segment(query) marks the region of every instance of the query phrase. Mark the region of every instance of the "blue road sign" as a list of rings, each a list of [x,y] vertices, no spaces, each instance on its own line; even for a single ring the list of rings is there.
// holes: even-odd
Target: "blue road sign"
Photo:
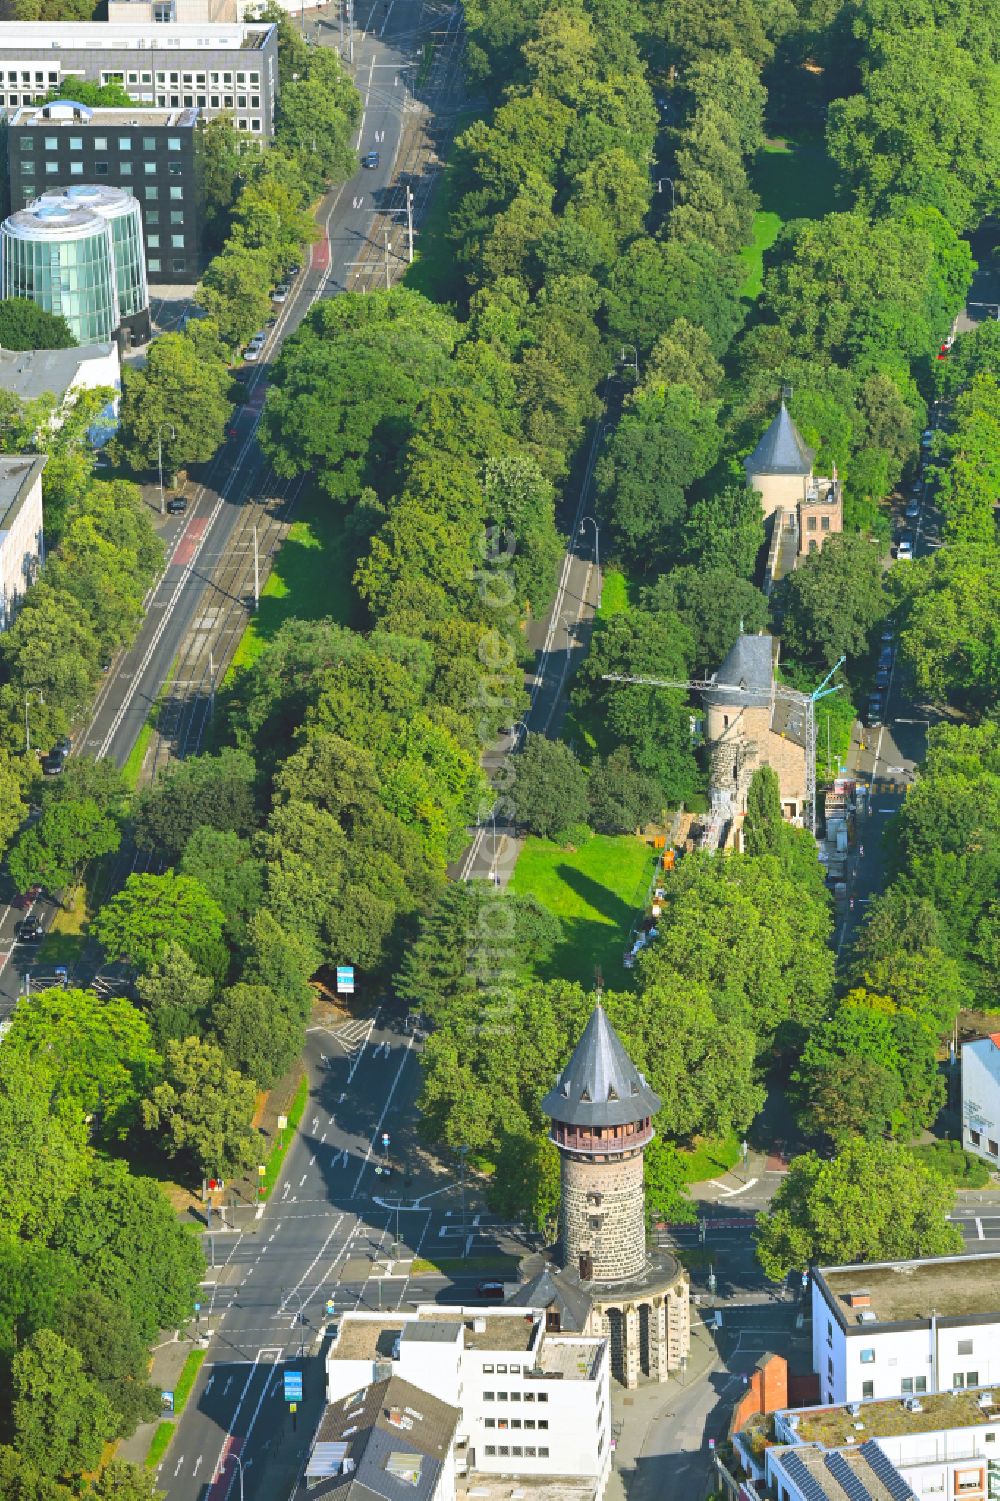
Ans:
[[[284,1386],[284,1401],[289,1402],[297,1402],[302,1400],[303,1394],[303,1377],[301,1371],[285,1370],[283,1374]]]
[[[354,967],[347,965],[338,965],[336,971],[336,987],[339,994],[353,994],[355,987]]]

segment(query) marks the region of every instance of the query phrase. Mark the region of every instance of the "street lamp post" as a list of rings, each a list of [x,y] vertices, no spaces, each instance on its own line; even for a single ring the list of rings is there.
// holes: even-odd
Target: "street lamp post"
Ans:
[[[670,188],[671,198],[671,212],[673,212],[675,205],[675,189],[673,179],[665,176],[657,179],[657,192],[662,194],[662,185],[665,181]]]
[[[461,1193],[462,1215],[462,1258],[467,1255],[467,1228],[466,1205],[466,1184],[467,1156],[470,1149],[467,1145],[462,1145],[457,1148],[461,1161]]]
[[[244,1501],[244,1484],[243,1465],[239,1455],[234,1451],[230,1451],[230,1456],[235,1462],[238,1468],[240,1483],[240,1501]]]
[[[32,687],[27,690],[25,694],[25,751],[26,755],[30,755],[30,737],[29,704],[32,694],[37,694],[39,702],[44,704],[44,696],[41,689],[36,687]]]
[[[628,365],[634,368],[637,378],[639,374],[638,350],[636,345],[630,343],[621,345],[621,349],[620,364],[623,366]],[[632,351],[631,358],[628,358],[627,351]]]
[[[597,609],[601,607],[603,585],[600,562],[599,541],[599,525],[592,516],[584,516],[581,521],[581,532],[585,524],[590,523],[594,529],[595,563],[598,580],[598,594]]]
[[[165,514],[165,503],[163,477],[162,436],[164,429],[168,430],[172,438],[176,441],[176,431],[172,423],[161,423],[157,430],[158,454],[158,465],[160,508],[161,516]]]

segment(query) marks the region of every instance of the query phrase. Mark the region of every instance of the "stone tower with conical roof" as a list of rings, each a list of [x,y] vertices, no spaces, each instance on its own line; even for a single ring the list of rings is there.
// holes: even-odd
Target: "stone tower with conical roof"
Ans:
[[[625,1283],[641,1275],[647,1262],[643,1181],[643,1152],[653,1137],[652,1118],[662,1103],[632,1062],[599,1002],[568,1063],[541,1104],[552,1123],[551,1137],[561,1154],[561,1242],[564,1267],[577,1271],[582,1280],[606,1284]]]
[[[814,451],[806,446],[783,400],[779,411],[762,436],[753,452],[743,463],[749,488],[760,493],[764,518],[777,511],[792,509],[806,499],[812,479]]]

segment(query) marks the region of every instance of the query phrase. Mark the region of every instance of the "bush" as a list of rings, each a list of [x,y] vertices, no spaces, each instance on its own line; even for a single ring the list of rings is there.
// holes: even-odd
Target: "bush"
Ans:
[[[971,1189],[986,1187],[990,1181],[990,1169],[983,1160],[964,1150],[958,1141],[928,1143],[910,1147],[911,1154],[946,1182],[956,1187]]]

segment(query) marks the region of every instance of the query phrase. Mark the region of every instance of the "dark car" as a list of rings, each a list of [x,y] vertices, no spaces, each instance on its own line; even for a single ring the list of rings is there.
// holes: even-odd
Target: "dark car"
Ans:
[[[918,500],[914,499],[905,506],[905,516],[907,520],[914,520],[920,517],[921,507]]]
[[[888,665],[880,665],[876,673],[875,680],[877,688],[881,689],[885,689],[889,686],[890,671]]]
[[[882,722],[881,718],[882,710],[882,699],[880,693],[874,693],[869,696],[867,715],[869,726],[879,726]]]
[[[34,916],[29,916],[16,924],[14,929],[15,941],[25,943],[40,943],[44,936],[44,929],[40,919]]]
[[[12,904],[21,910],[25,910],[31,906],[41,893],[42,887],[36,884],[29,887],[25,892],[17,894],[14,898]]]
[[[485,1299],[502,1301],[504,1297],[504,1284],[500,1281],[489,1280],[478,1283],[475,1291],[478,1297]]]
[[[379,167],[380,157],[379,151],[371,151],[362,156],[361,161],[362,168],[373,169]]]
[[[47,776],[61,775],[64,770],[71,746],[70,741],[65,737],[61,737],[47,754],[42,759],[41,763],[43,774]]]
[[[167,503],[166,509],[169,514],[183,514],[186,512],[188,503],[186,498],[182,496],[174,496]]]

